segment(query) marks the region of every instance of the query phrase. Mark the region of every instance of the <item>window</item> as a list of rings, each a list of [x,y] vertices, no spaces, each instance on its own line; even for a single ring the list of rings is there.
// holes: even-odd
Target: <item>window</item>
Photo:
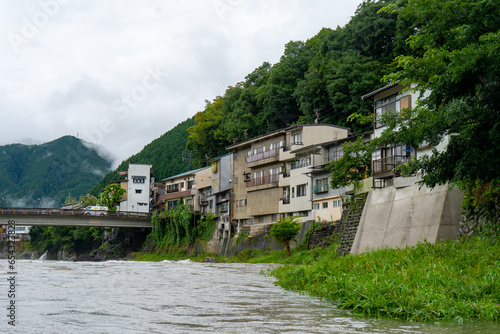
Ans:
[[[278,176],[281,172],[282,174],[282,168],[281,166],[276,168],[271,168],[269,171],[270,178],[270,182],[278,182]]]
[[[259,219],[259,223],[263,223],[264,221],[264,216],[260,216]]]
[[[270,150],[278,150],[283,146],[283,142],[281,141],[273,143],[270,144]]]
[[[297,133],[293,135],[293,144],[300,145],[302,144],[302,138],[301,133]]]
[[[167,186],[167,191],[168,193],[177,192],[179,191],[179,184],[171,184]]]
[[[146,179],[146,177],[144,176],[132,176],[132,179],[133,183],[145,183]]]
[[[234,161],[238,161],[239,155],[240,154],[235,153],[237,154],[233,154],[235,155],[233,157]]]
[[[193,188],[195,184],[195,180],[191,180],[193,181],[188,181],[187,184],[187,189],[191,189]]]
[[[213,209],[213,200],[210,200],[209,203],[209,208],[212,209]]]
[[[339,146],[334,146],[329,148],[328,151],[328,158],[327,162],[337,161],[339,159],[343,156],[343,149],[341,145],[337,145]]]
[[[302,185],[298,185],[297,188],[297,197],[307,196],[306,195],[306,185],[304,184]]]
[[[291,169],[294,169],[309,166],[311,165],[311,159],[310,155],[302,154],[301,155],[297,155],[297,160],[291,162]]]
[[[255,155],[259,153],[263,153],[265,150],[265,146],[260,146],[262,147],[254,148],[253,150],[253,154]]]
[[[142,189],[135,189],[135,193],[137,194],[141,194],[142,193]]]
[[[329,208],[328,207],[328,202],[323,202],[322,204],[322,208],[325,209]]]
[[[316,184],[313,188],[314,193],[328,192],[328,178],[321,178],[323,179],[318,179],[316,180]]]
[[[375,127],[380,127],[385,125],[381,120],[382,115],[388,112],[395,113],[399,113],[403,111],[408,108],[411,108],[411,95],[403,96],[396,94],[390,96],[375,102],[376,122]]]
[[[264,184],[265,180],[264,178],[265,174],[265,171],[261,170],[263,171],[254,172],[254,182],[253,180],[255,186]]]
[[[313,210],[318,210],[319,208],[319,203],[314,203],[313,208],[315,209]]]
[[[234,183],[238,183],[239,181],[239,177],[235,177],[234,181],[236,182]]]
[[[271,218],[272,222],[276,222],[277,220],[277,214],[273,214]]]

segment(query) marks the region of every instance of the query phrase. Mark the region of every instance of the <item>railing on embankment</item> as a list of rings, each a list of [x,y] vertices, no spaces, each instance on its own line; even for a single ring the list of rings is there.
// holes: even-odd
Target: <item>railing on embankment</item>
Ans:
[[[86,216],[82,209],[70,209],[48,208],[0,208],[0,216],[65,216],[88,217],[95,217],[94,215]],[[150,220],[152,214],[148,213],[135,212],[117,211],[108,211],[107,214],[101,215],[96,215],[100,218],[110,218],[131,219]]]

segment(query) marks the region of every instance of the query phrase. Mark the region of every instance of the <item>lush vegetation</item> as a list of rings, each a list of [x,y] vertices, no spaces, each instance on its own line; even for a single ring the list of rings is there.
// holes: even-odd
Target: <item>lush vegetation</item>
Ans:
[[[67,250],[72,249],[78,254],[89,252],[95,247],[99,247],[102,241],[103,229],[94,227],[89,228],[85,227],[72,227],[50,226],[44,227],[32,227],[29,233],[30,237],[28,247],[31,250],[36,250],[42,253],[48,251],[55,253],[59,250]]]
[[[69,195],[76,197],[86,195],[90,188],[102,179],[103,175],[111,169],[111,163],[102,157],[93,149],[86,145],[79,139],[70,136],[66,136],[51,142],[39,145],[28,145],[14,144],[0,147],[0,206],[18,206],[39,207],[44,205],[54,207],[61,206]]]
[[[108,184],[102,193],[99,204],[107,207],[111,211],[116,211],[117,207],[115,206],[118,205],[122,199],[122,195],[127,192],[118,184]]]
[[[421,0],[412,0],[405,6],[397,7],[391,6],[385,11],[396,14],[403,19],[414,32],[407,41],[408,51],[399,55],[396,59],[397,70],[384,78],[390,81],[408,85],[413,84],[416,91],[430,93],[421,98],[418,105],[411,112],[412,117],[408,119],[405,115],[391,115],[387,118],[388,127],[383,136],[384,142],[405,142],[414,148],[425,141],[436,146],[446,135],[453,135],[450,142],[442,152],[434,151],[433,155],[421,158],[408,166],[409,172],[419,170],[423,172],[423,182],[429,186],[450,182],[475,188],[477,182],[486,183],[499,177],[498,168],[500,160],[500,97],[497,93],[500,79],[500,7],[497,1],[474,0],[465,1],[457,0],[436,1]]]
[[[302,225],[298,221],[298,217],[286,217],[275,223],[274,223],[270,231],[270,235],[276,240],[281,243],[282,243],[288,256],[292,255],[290,254],[290,242],[297,236],[301,229]]]
[[[200,239],[208,241],[212,239],[216,226],[214,215],[210,213],[202,219],[191,211],[190,207],[185,205],[181,199],[174,209],[165,209],[163,212],[155,211],[152,217],[153,228],[151,234],[153,240],[154,248],[158,251],[162,251],[172,246],[181,247],[193,245],[196,240]]]
[[[416,321],[446,320],[465,321],[475,321],[480,320],[497,321],[500,317],[500,243],[478,238],[471,238],[457,241],[448,241],[435,244],[423,243],[404,249],[385,249],[353,256],[340,257],[333,260],[329,258],[320,258],[310,266],[294,265],[278,267],[270,273],[278,279],[278,285],[288,289],[302,291],[331,301],[340,307],[352,309],[356,313],[375,316]]]

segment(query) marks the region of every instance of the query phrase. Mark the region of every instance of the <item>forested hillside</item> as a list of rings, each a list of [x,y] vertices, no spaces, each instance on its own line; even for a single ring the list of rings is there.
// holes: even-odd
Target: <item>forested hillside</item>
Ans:
[[[71,136],[66,136],[42,145],[31,145],[13,144],[0,147],[0,206],[59,206],[64,203],[66,196],[77,197],[83,195],[111,169],[111,162],[98,155],[96,151],[89,146],[84,144],[81,140]]]

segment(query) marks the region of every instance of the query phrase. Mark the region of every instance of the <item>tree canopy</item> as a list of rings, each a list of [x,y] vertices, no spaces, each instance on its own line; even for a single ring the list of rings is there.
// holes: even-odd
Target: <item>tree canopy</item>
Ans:
[[[302,226],[298,221],[298,217],[286,217],[275,223],[270,231],[270,235],[279,242],[283,243],[289,257],[291,255],[290,248],[290,241],[294,240],[300,231]]]
[[[451,135],[451,141],[443,152],[434,151],[432,156],[420,158],[408,168],[410,172],[418,170],[423,171],[423,182],[430,187],[448,182],[474,184],[478,179],[485,183],[499,176],[500,153],[500,95],[498,91],[500,84],[500,7],[499,1],[483,0],[414,0],[402,7],[390,6],[385,10],[397,14],[409,24],[410,30],[414,32],[407,40],[409,52],[399,56],[395,60],[398,70],[385,77],[386,80],[407,85],[413,84],[415,90],[421,93],[428,92],[428,96],[422,96],[417,106],[412,112],[412,118],[408,120],[400,116],[392,116],[388,121],[388,129],[384,132],[383,139],[388,142],[405,142],[414,148],[424,141],[434,144],[441,142],[445,136]]]

